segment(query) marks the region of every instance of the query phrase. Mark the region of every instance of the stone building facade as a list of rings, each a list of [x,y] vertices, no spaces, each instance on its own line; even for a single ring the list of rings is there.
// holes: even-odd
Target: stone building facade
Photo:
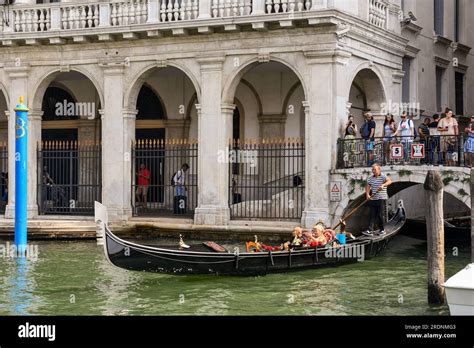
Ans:
[[[133,197],[130,152],[138,129],[165,129],[164,139],[195,139],[199,145],[196,163],[191,163],[190,175],[196,176],[198,191],[193,223],[203,225],[228,225],[230,220],[229,193],[229,164],[219,160],[219,151],[224,151],[235,134],[234,112],[239,112],[239,139],[301,138],[305,145],[304,168],[304,207],[301,212],[301,225],[308,226],[321,219],[328,221],[330,216],[329,185],[336,162],[336,146],[349,113],[355,114],[359,123],[363,111],[370,111],[381,121],[387,105],[409,102],[419,111],[430,115],[447,106],[461,106],[464,114],[474,113],[473,86],[472,24],[467,17],[474,12],[474,3],[468,0],[442,1],[442,18],[438,1],[426,0],[231,0],[174,0],[66,1],[38,4],[31,0],[17,0],[13,5],[0,8],[3,20],[0,30],[0,108],[6,112],[0,116],[0,146],[7,148],[8,160],[0,158],[0,168],[9,172],[8,195],[5,218],[14,216],[14,164],[15,120],[13,110],[22,94],[31,110],[29,121],[29,218],[38,217],[38,186],[41,179],[37,150],[42,140],[53,135],[66,140],[72,129],[78,142],[101,141],[101,200],[108,208],[112,220],[125,221],[131,218]],[[94,105],[93,116],[74,119],[48,119],[45,107],[58,89],[74,102]],[[156,117],[140,118],[139,97],[145,101],[158,100],[160,107]],[[409,20],[409,10],[417,18]]]

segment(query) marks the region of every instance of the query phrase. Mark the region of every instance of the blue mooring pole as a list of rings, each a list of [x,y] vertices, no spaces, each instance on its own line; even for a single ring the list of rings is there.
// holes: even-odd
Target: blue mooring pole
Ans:
[[[15,173],[15,243],[17,255],[21,257],[26,256],[27,244],[27,206],[28,176],[28,114],[29,110],[25,104],[23,98],[21,95],[19,105],[17,105],[15,109],[16,119],[16,128]]]

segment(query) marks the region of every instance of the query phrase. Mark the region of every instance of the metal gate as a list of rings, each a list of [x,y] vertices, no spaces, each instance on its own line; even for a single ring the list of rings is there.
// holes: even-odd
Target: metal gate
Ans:
[[[229,202],[231,219],[264,220],[300,220],[304,208],[305,172],[304,168],[305,152],[304,143],[299,139],[269,139],[271,140],[241,142],[234,140],[229,149]]]
[[[197,172],[198,146],[197,141],[182,139],[153,139],[151,140],[138,140],[132,144],[132,183],[131,192],[133,212],[133,216],[157,216],[180,217],[192,217],[197,204]],[[190,167],[182,176],[183,184],[181,188],[172,184],[172,179],[185,163]]]
[[[40,214],[45,215],[94,215],[94,201],[101,201],[102,186],[101,181],[102,172],[101,151],[101,144],[83,143],[75,141],[45,141],[38,150],[38,191],[37,195]]]

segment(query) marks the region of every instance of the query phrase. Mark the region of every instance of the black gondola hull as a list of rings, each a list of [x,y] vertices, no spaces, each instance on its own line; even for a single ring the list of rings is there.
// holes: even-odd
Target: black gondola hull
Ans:
[[[363,237],[351,242],[340,248],[316,248],[287,251],[248,253],[237,254],[181,250],[142,245],[122,240],[106,229],[104,246],[107,257],[112,264],[118,267],[129,270],[173,274],[203,274],[226,275],[261,275],[305,269],[339,265],[358,262],[376,256],[386,248],[389,242],[398,232],[405,222],[405,213],[402,206],[395,217],[386,225],[387,235],[379,237]]]

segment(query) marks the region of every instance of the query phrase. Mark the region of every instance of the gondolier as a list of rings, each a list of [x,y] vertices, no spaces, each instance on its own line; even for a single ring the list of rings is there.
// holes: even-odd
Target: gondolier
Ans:
[[[378,235],[383,235],[385,234],[383,218],[383,208],[385,203],[388,198],[387,187],[392,184],[392,180],[387,176],[381,172],[381,168],[379,164],[374,164],[372,167],[372,173],[374,174],[367,179],[366,192],[366,197],[369,201],[368,204],[371,210],[369,227],[367,231],[363,232],[365,235],[372,236],[374,233],[375,224],[378,223],[379,229]]]

